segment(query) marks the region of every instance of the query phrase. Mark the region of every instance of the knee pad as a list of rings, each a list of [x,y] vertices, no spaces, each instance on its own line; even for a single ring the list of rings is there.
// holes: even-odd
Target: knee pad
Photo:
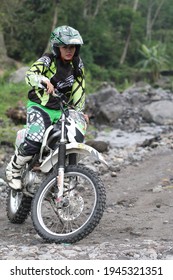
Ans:
[[[39,153],[41,147],[41,143],[30,140],[26,138],[25,138],[24,142],[20,144],[19,148],[18,149],[19,154],[25,156],[34,155]]]

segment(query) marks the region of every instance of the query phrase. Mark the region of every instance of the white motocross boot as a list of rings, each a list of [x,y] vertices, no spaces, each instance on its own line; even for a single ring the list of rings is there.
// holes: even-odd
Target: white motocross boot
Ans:
[[[29,161],[31,160],[32,156],[23,156],[18,153],[18,151],[17,151],[14,156],[12,156],[11,160],[7,166],[6,169],[6,176],[9,186],[13,189],[17,190],[21,190],[22,189],[21,178],[21,170],[24,165]]]

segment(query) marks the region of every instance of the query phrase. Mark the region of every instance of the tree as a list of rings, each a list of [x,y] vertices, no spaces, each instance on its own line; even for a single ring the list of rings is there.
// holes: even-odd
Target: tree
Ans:
[[[157,18],[159,15],[160,11],[162,7],[165,2],[165,0],[159,0],[159,3],[157,0],[153,1],[154,0],[149,0],[148,5],[147,19],[146,28],[146,40],[150,42],[151,42],[152,32],[152,30]]]
[[[91,0],[86,0],[84,4],[83,15],[84,18],[95,18],[98,14],[100,10],[101,9],[103,4],[109,0],[99,0],[95,1]]]
[[[4,0],[1,1],[0,10],[0,62],[4,69],[4,64],[7,66],[11,66],[15,64],[15,61],[9,58],[8,53],[7,55],[7,50],[4,38],[3,28],[3,24],[5,23],[8,24],[7,19],[7,15],[10,15],[9,18],[10,21],[10,18],[13,14],[13,9],[15,6],[17,2],[17,0],[16,0],[12,3],[14,4],[10,6],[9,0],[6,1]]]
[[[0,73],[2,70],[2,74],[7,68],[9,68],[16,65],[15,61],[12,59],[8,57],[6,48],[4,40],[4,36],[2,31],[0,27]]]
[[[54,2],[54,13],[52,23],[51,32],[56,28],[58,20],[58,5],[60,1],[56,0]],[[44,52],[45,53],[49,51],[49,41],[48,39],[47,45]]]
[[[3,33],[1,29],[0,30],[0,62],[1,62],[7,59],[7,51],[5,45]]]
[[[128,33],[124,48],[120,59],[120,65],[124,64],[124,63],[127,53],[130,41],[131,35],[133,24],[133,23],[132,21],[129,27],[129,33]],[[133,12],[137,12],[136,11],[138,7],[139,0],[134,0],[133,11]]]
[[[54,12],[54,6],[55,0],[45,1],[47,0],[39,0],[35,1],[31,0],[14,0],[14,2],[11,0],[7,0],[7,3],[3,0],[4,4],[3,9],[6,16],[4,17],[3,22],[3,28],[4,38],[8,54],[13,58],[20,60],[26,63],[31,61],[42,54],[47,44],[47,41],[50,36],[52,20],[52,16]]]

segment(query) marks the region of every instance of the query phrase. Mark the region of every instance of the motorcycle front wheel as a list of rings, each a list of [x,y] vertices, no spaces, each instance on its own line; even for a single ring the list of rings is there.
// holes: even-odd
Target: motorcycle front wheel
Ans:
[[[31,216],[35,228],[37,232],[46,242],[63,243],[74,243],[84,238],[92,232],[99,223],[104,211],[106,203],[106,192],[103,183],[96,173],[89,169],[83,166],[68,166],[65,171],[64,182],[64,193],[63,198],[59,203],[57,200],[57,181],[56,174],[52,173],[42,184],[38,190],[32,202],[31,212]]]

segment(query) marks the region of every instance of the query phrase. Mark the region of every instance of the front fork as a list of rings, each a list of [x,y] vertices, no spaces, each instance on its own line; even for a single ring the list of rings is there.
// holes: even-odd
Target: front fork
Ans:
[[[61,127],[61,137],[59,147],[58,160],[58,164],[57,185],[58,189],[57,200],[58,202],[62,200],[64,189],[64,180],[65,164],[66,152],[66,148],[65,125],[65,114],[62,114]]]
[[[59,203],[62,199],[64,190],[64,180],[65,164],[66,147],[66,144],[64,143],[60,143],[59,147],[58,160],[57,178],[57,188],[58,186],[57,200]]]
[[[58,157],[57,180],[57,186],[58,190],[56,199],[58,203],[59,202],[62,201],[64,190],[64,177],[65,169],[66,151],[66,140],[65,121],[65,114],[63,113],[61,121],[61,137],[59,147]],[[69,156],[69,164],[76,164],[77,160],[77,155],[75,154],[73,154]]]

